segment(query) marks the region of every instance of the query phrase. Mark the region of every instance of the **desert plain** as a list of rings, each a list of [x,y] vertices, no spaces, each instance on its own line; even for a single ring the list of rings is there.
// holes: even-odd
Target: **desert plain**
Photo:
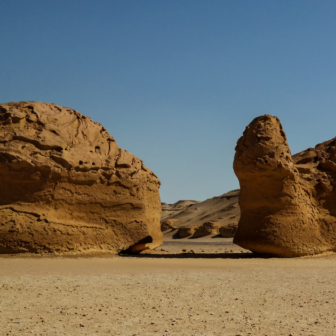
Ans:
[[[173,204],[161,203],[159,191],[161,181],[141,160],[121,148],[103,126],[74,110],[49,103],[19,102],[0,105],[0,183],[0,335],[130,335],[158,335],[297,336],[336,336],[335,302],[336,254],[336,138],[330,140],[292,156],[279,118],[268,115],[257,117],[247,127],[237,144],[234,166],[241,188],[203,201],[181,200]]]
[[[335,299],[336,255],[332,254],[285,259],[279,258],[260,258],[232,243],[232,239],[206,237],[195,240],[174,240],[167,232],[162,246],[146,254],[113,256],[108,254],[59,257],[23,255],[3,255],[0,259],[0,335],[189,335],[245,335],[293,335],[336,335],[336,310]]]

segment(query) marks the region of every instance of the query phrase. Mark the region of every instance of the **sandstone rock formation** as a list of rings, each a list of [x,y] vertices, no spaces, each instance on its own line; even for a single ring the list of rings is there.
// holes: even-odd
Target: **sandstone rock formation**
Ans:
[[[209,221],[204,223],[199,227],[197,229],[194,233],[193,236],[193,238],[198,238],[210,235],[217,235],[219,234],[220,226],[219,224],[213,221]]]
[[[160,181],[138,158],[118,147],[116,142],[101,125],[74,110],[47,103],[28,102],[0,104],[0,253],[31,252],[60,252],[109,251],[117,253],[130,247],[135,252],[160,246],[162,242],[162,234],[160,228],[161,209],[159,191]]]
[[[161,231],[164,232],[169,230],[172,231],[170,230],[175,230],[177,229],[177,225],[176,227],[175,222],[177,220],[171,219],[167,219],[169,220],[162,221],[161,224]]]
[[[200,226],[201,225],[190,225],[186,226],[180,227],[178,229],[178,236],[181,238],[185,238],[189,237],[189,238],[193,236],[196,231]]]
[[[287,141],[285,133],[277,117],[265,115],[254,119],[244,132],[243,136],[238,140],[234,162],[234,170],[240,182],[241,190],[239,202],[241,213],[238,229],[234,239],[234,243],[258,253],[284,257],[291,257],[314,254],[336,250],[336,138],[292,156]]]
[[[226,226],[220,227],[219,232],[219,234],[223,237],[227,238],[230,237],[234,237],[237,231],[237,227],[236,223],[234,223]]]

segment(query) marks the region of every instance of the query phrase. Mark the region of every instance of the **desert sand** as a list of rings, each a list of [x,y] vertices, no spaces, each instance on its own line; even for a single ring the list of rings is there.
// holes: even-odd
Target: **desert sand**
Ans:
[[[82,257],[32,257],[27,255],[5,256],[0,257],[0,335],[191,335],[285,335],[336,335],[335,298],[336,258],[334,254],[286,259],[268,259],[258,258],[251,253],[242,253],[241,248],[232,244],[232,239],[206,237],[195,240],[182,240],[187,249],[193,249],[195,253],[182,253],[180,242],[165,236],[163,246],[151,254],[112,256],[105,255]]]
[[[9,203],[7,190],[14,191],[10,184],[3,188],[3,217],[3,232],[0,252],[36,252],[40,253],[0,254],[0,335],[158,335],[209,335],[246,336],[250,335],[283,336],[303,335],[307,336],[336,335],[335,302],[336,254],[324,249],[317,251],[326,253],[315,256],[303,256],[289,259],[263,258],[233,243],[233,238],[220,237],[218,228],[238,224],[240,213],[237,190],[203,201],[180,201],[171,205],[163,204],[162,219],[172,220],[177,229],[161,233],[159,225],[161,210],[158,189],[160,182],[150,170],[143,166],[141,160],[122,150],[115,144],[110,148],[104,142],[109,136],[101,126],[96,124],[83,128],[103,131],[100,145],[87,154],[87,161],[78,160],[77,141],[54,149],[55,136],[62,138],[57,130],[46,128],[37,123],[35,114],[42,117],[49,114],[38,113],[40,105],[20,103],[8,106],[4,127],[12,132],[4,135],[2,163],[5,173],[15,174],[2,181],[27,181],[40,186],[32,200],[18,189]],[[54,176],[55,180],[65,175],[66,188],[58,194],[56,210],[65,204],[75,206],[57,214],[48,212],[44,201],[47,194],[43,192],[53,175],[44,175],[38,171],[47,162],[55,169],[74,159],[74,171],[65,167],[64,174]],[[324,205],[332,214],[334,204],[327,178],[322,178],[316,188],[318,196],[330,201]],[[178,239],[177,232],[183,227],[201,225],[208,224],[206,233]],[[332,160],[336,147],[329,141],[321,150],[321,161],[325,170],[335,168],[326,158],[328,154]],[[60,242],[54,240],[55,234],[45,229],[52,227],[56,217],[58,225],[80,225],[70,232],[60,230]],[[22,162],[30,161],[33,146],[46,155],[31,162],[33,169],[21,174]],[[333,239],[334,218],[323,216],[330,230],[324,232],[325,241]],[[309,151],[300,155],[301,169],[306,176],[309,169],[301,161],[317,157]],[[86,125],[86,118],[75,111],[62,112]],[[91,220],[90,225],[100,218],[106,218],[97,226],[89,226],[86,232],[77,229]],[[112,241],[107,234],[100,234],[96,240],[94,232],[99,229],[112,230]],[[96,145],[91,138],[84,136],[85,150]],[[102,189],[113,192],[112,199],[99,197]],[[104,241],[115,242],[115,249],[103,248]],[[74,244],[82,239],[78,232],[85,235],[85,247]],[[241,222],[247,223],[246,210],[243,205]],[[258,141],[268,141],[274,138],[261,134]],[[27,207],[23,219],[18,218],[23,210],[17,205]],[[271,237],[275,232],[254,230]],[[54,114],[63,109],[48,105]],[[237,165],[245,169],[243,157]],[[91,159],[96,161],[89,167],[84,167]],[[267,166],[269,161],[262,159],[259,163]],[[100,180],[85,175],[89,171]],[[130,254],[129,246],[137,247],[130,250],[141,254]],[[334,181],[335,169],[328,176]],[[62,192],[67,189],[73,192],[70,196]],[[241,246],[254,249],[236,239]],[[299,179],[299,171],[293,169],[294,175]],[[64,152],[71,149],[74,153],[70,156]],[[290,238],[300,239],[300,232]],[[78,204],[84,211],[76,213]],[[81,195],[82,199],[74,198],[72,194]],[[70,250],[68,255],[56,254]],[[94,212],[90,212],[88,205],[93,206]],[[39,213],[34,207],[40,203]],[[81,218],[83,223],[72,222]],[[65,222],[58,221],[61,214]],[[132,190],[137,184],[142,188]],[[102,155],[104,143],[106,154]],[[264,247],[262,239],[258,246]],[[113,161],[105,160],[110,155]],[[285,138],[279,127],[281,138]],[[320,176],[314,169],[313,175]],[[101,203],[105,210],[100,212]],[[266,175],[273,179],[273,173]],[[247,199],[242,192],[241,199]],[[127,208],[131,203],[133,211]],[[109,154],[113,146],[114,154]],[[33,132],[26,131],[33,127]],[[288,256],[301,255],[293,253]]]

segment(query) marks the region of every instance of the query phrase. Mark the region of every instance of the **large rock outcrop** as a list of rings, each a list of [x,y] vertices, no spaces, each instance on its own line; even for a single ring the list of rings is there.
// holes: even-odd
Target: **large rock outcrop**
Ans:
[[[160,181],[138,158],[118,147],[116,142],[101,125],[74,110],[47,103],[28,102],[0,104],[0,253],[31,252],[79,252],[108,251],[116,253],[129,248],[135,252],[160,246],[162,242],[160,223],[161,208],[159,190]]]
[[[265,115],[254,119],[244,132],[243,136],[238,140],[234,162],[234,170],[240,182],[241,190],[239,202],[241,213],[238,229],[234,239],[234,243],[258,253],[284,257],[291,257],[314,254],[336,250],[336,138],[292,156],[287,141],[285,133],[277,117]]]

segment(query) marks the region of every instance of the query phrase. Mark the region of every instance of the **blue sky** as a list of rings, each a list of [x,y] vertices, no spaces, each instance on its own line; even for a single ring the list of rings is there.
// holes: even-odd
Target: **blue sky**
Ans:
[[[139,157],[161,179],[161,200],[170,203],[183,199],[203,200],[240,187],[232,168],[235,144],[245,128],[255,117],[268,113],[279,117],[287,134],[292,154],[336,136],[336,1],[284,0],[100,0],[30,0],[0,0],[1,25],[0,36],[0,102],[31,100],[54,103],[73,108],[103,124],[116,139],[119,146]]]

